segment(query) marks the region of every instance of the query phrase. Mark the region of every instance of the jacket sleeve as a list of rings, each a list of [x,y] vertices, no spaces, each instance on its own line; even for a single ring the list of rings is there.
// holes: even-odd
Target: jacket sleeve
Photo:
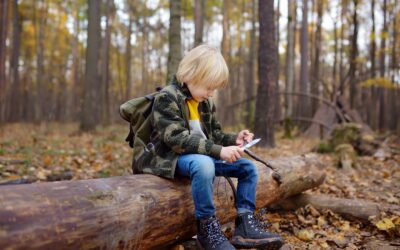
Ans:
[[[179,154],[183,154],[194,153],[208,155],[218,159],[220,158],[220,152],[223,146],[215,144],[213,140],[205,139],[189,133],[189,129],[183,116],[177,101],[173,96],[167,93],[162,93],[157,96],[154,102],[152,115],[151,118],[152,127],[157,131],[160,136],[160,139],[174,151]]]
[[[236,145],[236,142],[237,134],[231,133],[224,133],[219,122],[216,118],[216,109],[215,104],[210,102],[211,110],[211,125],[213,132],[212,131],[214,142],[216,143],[225,146],[229,146]]]

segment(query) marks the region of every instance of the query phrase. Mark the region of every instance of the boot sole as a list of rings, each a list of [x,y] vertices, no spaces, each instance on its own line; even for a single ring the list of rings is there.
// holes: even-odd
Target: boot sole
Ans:
[[[282,247],[283,243],[282,239],[281,238],[277,238],[263,239],[261,243],[259,239],[252,239],[244,238],[240,236],[234,236],[231,241],[231,244],[238,248],[243,248],[247,249],[252,248],[256,248],[268,250],[278,250]]]

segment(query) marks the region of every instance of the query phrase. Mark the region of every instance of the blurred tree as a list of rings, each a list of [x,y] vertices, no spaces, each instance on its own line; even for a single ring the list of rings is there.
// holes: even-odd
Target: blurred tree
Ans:
[[[287,38],[286,61],[286,92],[294,92],[294,76],[295,70],[294,66],[295,62],[295,44],[296,24],[297,20],[296,16],[297,8],[296,1],[288,0],[288,7],[287,30]],[[293,114],[293,96],[286,94],[285,99],[286,117],[291,117]]]
[[[110,55],[111,37],[112,23],[115,15],[115,11],[114,0],[106,0],[104,4],[105,14],[104,12],[105,20],[105,29],[103,41],[102,46],[103,47],[102,52],[103,52],[102,59],[101,84],[102,88],[101,93],[101,108],[99,111],[101,114],[102,119],[101,120],[103,125],[107,125],[110,124],[110,98],[109,93],[110,89],[109,84],[110,86]]]
[[[300,38],[301,59],[300,70],[300,92],[307,94],[309,94],[308,61],[309,63],[308,46],[308,41],[309,43],[308,36],[308,0],[303,0],[302,3],[303,4],[302,9],[302,22]],[[310,115],[309,100],[306,96],[301,96],[298,100],[297,106],[298,108],[297,115],[301,117],[307,117]]]
[[[257,94],[255,121],[255,134],[256,134],[265,140],[260,141],[261,146],[268,147],[274,147],[275,145],[274,131],[275,91],[277,59],[277,50],[275,34],[274,9],[274,0],[266,0],[258,2],[259,10],[259,38],[258,69],[259,82]]]
[[[194,3],[194,19],[195,29],[194,42],[194,46],[196,46],[202,43],[203,43],[203,34],[204,24],[205,8],[206,0],[195,0]]]
[[[87,40],[86,63],[84,92],[81,121],[80,128],[84,131],[94,130],[99,120],[98,106],[100,106],[99,99],[101,87],[99,89],[99,65],[100,41],[101,37],[100,22],[101,18],[100,7],[101,2],[97,0],[88,0],[88,23]]]
[[[181,0],[170,0],[170,17],[169,40],[169,47],[168,60],[167,79],[171,79],[176,72],[180,61],[182,57],[181,46],[181,7]]]
[[[351,48],[349,62],[350,62],[349,70],[349,74],[350,96],[350,104],[352,108],[356,107],[356,101],[358,91],[357,90],[357,80],[356,78],[357,68],[358,46],[358,32],[359,28],[358,13],[358,8],[359,0],[353,0],[353,7],[352,22],[353,28],[351,36]]]
[[[6,111],[8,115],[8,121],[13,122],[18,121],[21,117],[21,111],[20,106],[15,104],[16,100],[20,100],[21,96],[20,84],[19,79],[19,66],[21,33],[22,27],[22,21],[20,17],[18,6],[18,0],[14,0],[12,3],[12,50],[10,60],[10,80],[11,86],[10,90],[11,94],[8,100],[8,107]]]
[[[8,24],[9,16],[8,18],[9,8],[9,0],[2,0],[4,1],[0,1],[0,103],[4,103],[4,102],[6,95],[6,59],[7,59],[6,55],[7,47],[6,42],[8,38]],[[0,110],[0,122],[4,121],[5,119],[5,113],[4,115],[5,109],[5,105],[1,105]]]

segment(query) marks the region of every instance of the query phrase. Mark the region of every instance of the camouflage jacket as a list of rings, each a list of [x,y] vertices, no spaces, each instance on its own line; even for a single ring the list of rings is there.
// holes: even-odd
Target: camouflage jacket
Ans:
[[[162,91],[155,99],[153,109],[150,119],[153,127],[153,132],[151,136],[151,143],[147,146],[143,155],[136,164],[139,164],[143,172],[169,178],[174,178],[175,170],[179,155],[192,153],[208,155],[218,159],[223,146],[235,145],[237,134],[230,134],[222,132],[220,123],[215,119],[215,106],[211,99],[204,101],[199,104],[199,109],[201,120],[201,124],[206,135],[207,139],[191,134],[189,127],[189,113],[186,101],[187,98],[192,98],[190,93],[186,85],[180,83],[174,78],[171,83],[174,86],[173,91]]]

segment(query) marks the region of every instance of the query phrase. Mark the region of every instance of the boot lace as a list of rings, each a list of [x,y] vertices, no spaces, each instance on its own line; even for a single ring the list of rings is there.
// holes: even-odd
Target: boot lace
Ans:
[[[219,221],[214,218],[208,222],[204,224],[203,223],[203,228],[206,233],[210,243],[211,243],[212,248],[215,248],[222,243],[227,240],[225,236],[222,232],[220,223],[219,222]]]

